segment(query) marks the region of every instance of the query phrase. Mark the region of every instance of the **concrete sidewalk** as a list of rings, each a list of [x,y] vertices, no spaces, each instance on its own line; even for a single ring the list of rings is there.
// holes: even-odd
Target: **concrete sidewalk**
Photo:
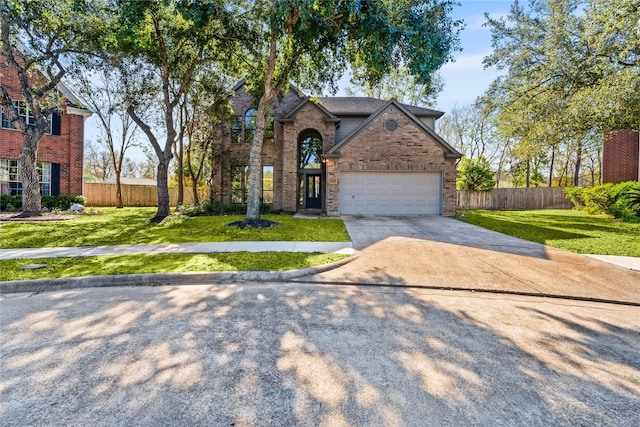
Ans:
[[[247,241],[243,242],[194,243],[176,244],[153,244],[106,246],[30,248],[0,249],[0,260],[6,260],[24,258],[75,257],[81,257],[115,255],[140,254],[183,253],[213,253],[236,252],[305,252],[310,253],[314,252],[335,253],[350,255],[355,253],[350,242],[298,242],[284,241],[280,242],[268,241]]]

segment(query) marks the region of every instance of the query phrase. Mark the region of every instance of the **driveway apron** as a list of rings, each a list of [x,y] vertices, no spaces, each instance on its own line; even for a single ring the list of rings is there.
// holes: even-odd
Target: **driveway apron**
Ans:
[[[640,273],[595,259],[509,236],[443,216],[389,217],[361,217],[351,216],[344,219],[355,249],[359,251],[359,258],[339,268],[299,279],[304,281],[338,283],[352,283],[447,288],[562,296],[640,304]]]

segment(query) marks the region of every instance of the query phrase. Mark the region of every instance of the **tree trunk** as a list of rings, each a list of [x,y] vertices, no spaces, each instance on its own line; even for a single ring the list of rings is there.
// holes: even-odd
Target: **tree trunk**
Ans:
[[[573,183],[574,187],[579,185],[580,172],[581,164],[582,148],[582,144],[578,145],[577,155],[575,169],[574,174]]]
[[[179,151],[176,156],[178,174],[177,175],[177,183],[178,187],[177,192],[177,199],[176,206],[179,207],[183,205],[184,201],[184,184],[183,163],[182,156]],[[179,150],[183,149],[180,146]]]
[[[550,187],[552,186],[553,178],[553,171],[555,160],[555,149],[552,149],[552,153],[549,171],[549,179],[548,186]]]
[[[169,165],[172,155],[164,153],[164,154],[159,160],[157,171],[157,183],[158,209],[156,215],[150,220],[153,222],[160,222],[165,218],[170,215],[170,202],[168,186],[168,175]]]
[[[529,188],[530,186],[531,168],[531,163],[529,159],[527,159],[526,170],[526,188]]]
[[[19,156],[20,164],[20,173],[22,184],[22,211],[20,216],[27,217],[42,216],[41,205],[41,196],[39,179],[36,165],[37,149],[40,136],[31,126],[23,136],[23,145]]]
[[[115,174],[116,186],[116,199],[117,204],[116,208],[124,208],[121,185],[121,170],[117,170]]]
[[[247,220],[260,220],[260,202],[262,190],[261,172],[262,166],[262,161],[261,156],[266,119],[267,101],[267,94],[265,93],[259,103],[256,113],[256,126],[254,138],[251,148],[250,154],[249,167],[248,198],[247,203]]]

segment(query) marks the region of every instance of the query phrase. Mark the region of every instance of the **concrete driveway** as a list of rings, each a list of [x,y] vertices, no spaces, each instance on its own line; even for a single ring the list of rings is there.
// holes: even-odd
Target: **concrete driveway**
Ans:
[[[344,221],[352,239],[354,248],[359,250],[360,258],[340,268],[300,279],[306,281],[333,283],[359,283],[420,286],[429,287],[511,292],[526,294],[563,296],[640,304],[640,273],[584,256],[508,236],[450,218],[439,216],[421,216],[417,217],[345,217]]]
[[[272,283],[247,285],[132,287],[49,292],[35,295],[16,294],[0,297],[0,425],[5,426],[354,426],[640,426],[640,308],[580,301],[562,301],[532,297],[403,288]]]

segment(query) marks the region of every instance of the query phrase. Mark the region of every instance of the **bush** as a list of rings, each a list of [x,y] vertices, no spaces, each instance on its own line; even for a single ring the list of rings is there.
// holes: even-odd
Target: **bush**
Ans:
[[[61,195],[55,196],[41,196],[41,207],[51,211],[68,210],[72,204],[76,203],[84,205],[87,202],[83,196]],[[19,211],[22,207],[22,195],[0,195],[0,210],[5,211]]]
[[[487,160],[483,156],[479,156],[475,161],[468,158],[463,158],[458,168],[457,179],[457,188],[460,190],[487,191],[492,190],[495,185],[494,175]]]
[[[618,218],[625,218],[640,217],[640,203],[638,200],[640,193],[640,183],[636,182],[624,182],[615,185],[610,183],[588,188],[575,187],[566,190],[567,195],[575,207],[583,209],[590,213],[603,213],[612,215]]]
[[[217,202],[206,202],[208,203],[197,205],[191,205],[183,206],[182,213],[187,216],[205,216],[228,215],[246,215],[247,206],[240,204],[224,204]],[[260,209],[260,214],[266,214],[271,212],[271,204],[261,204]]]
[[[8,195],[4,194],[0,196],[0,210],[5,211],[19,211],[22,206],[22,197],[19,195]]]
[[[87,202],[83,196],[63,195],[58,195],[56,196],[42,196],[41,200],[41,204],[43,208],[47,208],[51,211],[64,210],[69,210],[71,205],[75,203],[83,205]]]

